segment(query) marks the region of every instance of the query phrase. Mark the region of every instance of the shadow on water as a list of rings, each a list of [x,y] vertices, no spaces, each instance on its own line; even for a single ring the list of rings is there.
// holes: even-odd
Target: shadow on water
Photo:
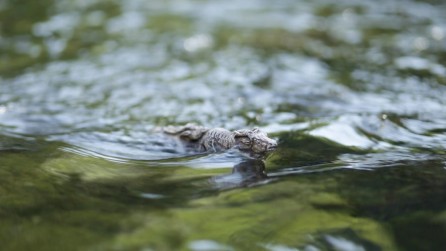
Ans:
[[[358,171],[351,171],[341,179],[338,193],[348,200],[354,209],[353,213],[357,216],[373,218],[388,225],[392,230],[396,240],[404,250],[441,250],[446,244],[444,237],[445,229],[444,218],[446,203],[444,196],[446,189],[446,174],[441,166],[445,164],[439,160],[430,161],[410,161],[401,166],[374,170],[372,174],[368,174]]]
[[[327,141],[297,133],[284,135],[285,140],[281,142],[280,146],[286,148],[277,152],[269,161],[272,165],[272,170],[266,175],[271,178],[288,179],[293,176],[298,180],[309,180],[316,183],[329,179],[336,179],[336,184],[331,190],[346,200],[348,214],[359,218],[366,217],[381,223],[394,237],[397,244],[404,250],[441,250],[446,244],[443,237],[446,230],[444,220],[446,204],[444,197],[446,190],[446,174],[444,170],[444,156],[435,154],[428,150],[417,157],[415,153],[395,152],[390,154],[380,151],[371,152],[349,148]],[[383,250],[381,246],[357,236],[359,232],[350,228],[345,228],[335,231],[328,231],[314,234],[315,238],[308,246],[302,248],[316,247],[320,250],[373,250]],[[332,212],[337,212],[347,209],[343,206],[317,203],[313,207]],[[295,167],[283,167],[285,162],[289,164],[295,163]],[[323,155],[321,164],[314,160]],[[277,162],[281,163],[279,169],[274,168]]]

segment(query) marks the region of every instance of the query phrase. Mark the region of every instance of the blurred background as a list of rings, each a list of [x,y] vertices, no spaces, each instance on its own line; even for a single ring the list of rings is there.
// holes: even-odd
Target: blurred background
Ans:
[[[260,0],[236,1],[177,0],[159,1],[129,0],[125,1],[103,0],[1,0],[0,7],[0,240],[3,250],[290,250],[444,250],[446,230],[446,151],[446,4],[441,1],[396,1]],[[177,145],[155,132],[158,127],[190,123],[233,129],[259,127],[279,142],[278,150],[263,163],[247,161],[234,152],[190,156],[180,152]]]

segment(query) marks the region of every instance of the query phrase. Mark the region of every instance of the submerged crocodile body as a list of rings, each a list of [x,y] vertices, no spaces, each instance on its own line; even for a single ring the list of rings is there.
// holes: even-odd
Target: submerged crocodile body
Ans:
[[[252,158],[259,159],[263,159],[276,149],[277,145],[276,141],[268,137],[266,133],[257,128],[251,129],[245,129],[233,131],[232,132],[223,128],[208,128],[192,124],[188,124],[184,126],[170,126],[162,128],[164,133],[177,136],[183,141],[201,152],[207,152],[212,151],[216,152],[234,148],[247,155]]]

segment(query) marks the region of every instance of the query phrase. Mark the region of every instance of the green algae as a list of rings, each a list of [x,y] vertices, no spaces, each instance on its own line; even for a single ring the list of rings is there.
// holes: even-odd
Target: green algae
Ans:
[[[143,247],[150,247],[156,250],[166,250],[165,241],[172,234],[176,232],[178,245],[168,248],[177,248],[181,250],[187,250],[188,244],[196,240],[213,240],[225,245],[241,250],[247,249],[254,250],[264,250],[260,244],[280,244],[292,247],[303,247],[311,240],[310,236],[339,229],[350,229],[365,239],[377,244],[387,250],[397,250],[394,242],[389,236],[389,230],[378,222],[364,218],[349,216],[348,211],[338,210],[331,211],[316,209],[322,204],[337,204],[340,208],[346,204],[338,197],[325,193],[318,194],[318,190],[323,190],[314,185],[307,183],[302,179],[299,183],[291,181],[280,182],[265,186],[242,191],[232,191],[221,193],[218,197],[201,199],[191,202],[191,208],[171,209],[164,219],[158,217],[158,223],[151,223],[150,216],[147,216],[148,221],[147,225],[132,233],[121,235],[115,240],[113,245],[130,249],[139,249]],[[161,238],[150,238],[154,236],[164,236]],[[170,226],[169,231],[162,226]],[[293,195],[289,195],[289,191],[294,191]]]
[[[219,243],[242,250],[248,248],[264,250],[259,244],[280,244],[296,247],[303,246],[309,242],[308,236],[339,229],[350,229],[365,239],[391,250],[396,250],[385,229],[373,220],[351,216],[348,203],[332,191],[336,191],[337,183],[334,179],[321,179],[315,183],[313,178],[289,179],[267,185],[248,189],[205,193],[202,181],[203,173],[192,171],[171,172],[172,169],[158,169],[162,176],[153,176],[154,170],[131,172],[132,168],[126,168],[126,172],[116,172],[120,166],[113,162],[80,156],[64,152],[60,152],[52,157],[36,161],[32,153],[27,160],[16,153],[3,154],[3,179],[11,180],[8,176],[18,173],[14,183],[2,182],[2,193],[11,195],[2,197],[0,201],[2,215],[10,215],[13,211],[15,216],[2,223],[3,238],[8,239],[8,248],[19,250],[38,245],[39,250],[54,250],[68,244],[75,250],[81,248],[89,250],[130,250],[148,248],[159,250],[188,250],[189,244],[197,240],[213,240]],[[149,191],[155,193],[164,191],[165,199],[145,200],[137,196],[136,191]],[[28,171],[27,175],[14,168],[19,160]],[[29,236],[23,239],[14,238],[14,236]],[[189,188],[183,185],[185,180],[188,180]],[[50,241],[49,236],[58,240]],[[176,186],[175,190],[168,189]]]
[[[219,175],[230,170],[224,169],[205,172],[184,167],[155,167],[147,168],[146,164],[136,162],[123,165],[106,160],[83,156],[63,151],[60,144],[46,143],[36,145],[21,141],[21,147],[30,149],[35,147],[49,151],[46,158],[36,158],[37,152],[26,150],[2,153],[1,215],[9,217],[3,222],[0,230],[9,250],[20,250],[35,246],[35,250],[55,250],[69,244],[67,250],[185,250],[190,250],[194,243],[201,240],[209,240],[235,250],[265,250],[269,247],[276,245],[298,248],[315,245],[321,248],[327,247],[327,236],[349,237],[355,243],[373,250],[377,247],[383,250],[399,250],[402,236],[419,234],[408,226],[417,225],[436,228],[440,233],[444,223],[444,212],[416,212],[404,210],[408,208],[417,209],[423,204],[406,204],[411,201],[419,201],[418,189],[414,190],[413,186],[421,186],[440,197],[431,196],[429,208],[442,207],[440,192],[443,186],[443,180],[436,170],[427,167],[421,176],[411,176],[410,169],[381,169],[367,175],[362,172],[344,170],[305,174],[271,181],[267,184],[244,189],[216,190],[206,181],[214,175]],[[435,242],[430,246],[435,250],[441,244],[440,235],[426,237]],[[139,193],[163,194],[163,197],[143,198]],[[388,203],[389,192],[398,200]],[[384,211],[392,214],[383,220]],[[28,157],[24,159],[22,151],[28,152]],[[415,241],[409,250],[418,247]],[[430,186],[423,183],[429,180]],[[10,183],[12,175],[15,181]]]

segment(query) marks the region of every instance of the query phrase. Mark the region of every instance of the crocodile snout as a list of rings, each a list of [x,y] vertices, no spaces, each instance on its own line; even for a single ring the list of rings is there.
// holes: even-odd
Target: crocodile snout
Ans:
[[[269,151],[273,151],[277,149],[277,144],[273,145],[268,146],[267,150]]]
[[[276,141],[274,140],[270,140],[270,141],[267,147],[267,151],[270,152],[276,150],[278,145]]]

